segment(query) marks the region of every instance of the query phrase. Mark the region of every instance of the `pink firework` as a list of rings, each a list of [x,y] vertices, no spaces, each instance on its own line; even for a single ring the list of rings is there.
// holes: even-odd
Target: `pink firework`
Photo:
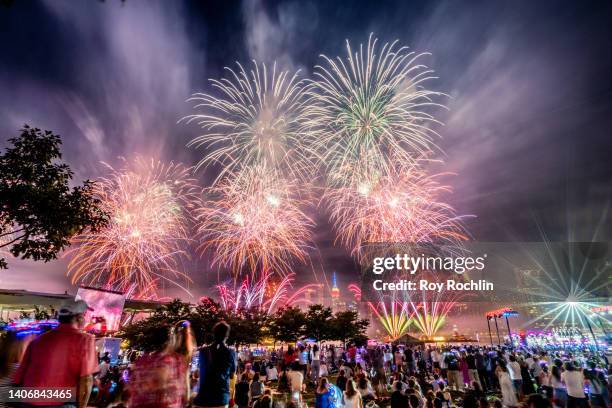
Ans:
[[[213,265],[231,270],[235,277],[244,272],[255,276],[259,274],[277,273],[284,275],[290,273],[294,262],[305,263],[310,259],[308,253],[311,248],[311,232],[314,222],[303,210],[310,202],[299,194],[304,188],[296,181],[279,179],[276,174],[270,173],[263,168],[252,168],[225,179],[217,186],[206,190],[208,199],[198,213],[198,230],[201,241],[200,250],[211,255]]]
[[[217,285],[217,289],[221,305],[225,310],[236,312],[242,309],[256,309],[271,314],[280,307],[293,306],[310,303],[305,295],[321,285],[313,284],[306,285],[294,290],[292,285],[295,274],[290,274],[285,276],[278,282],[273,281],[270,274],[264,274],[260,279],[256,280],[247,275],[241,283],[226,283]]]
[[[325,198],[338,239],[359,258],[362,254],[362,244],[367,243],[395,242],[400,243],[432,243],[457,244],[467,239],[463,223],[464,217],[456,215],[453,207],[441,200],[442,196],[450,191],[450,187],[440,184],[437,180],[445,174],[428,175],[421,166],[429,162],[424,159],[416,163],[406,163],[396,164],[391,172],[384,174],[367,171],[368,166],[355,165],[355,181],[346,187],[331,187],[326,190]]]
[[[73,239],[74,248],[66,253],[69,258],[68,273],[74,283],[127,292],[136,298],[147,298],[156,297],[159,288],[166,285],[177,286],[186,290],[185,285],[191,280],[181,269],[181,260],[187,256],[186,248],[190,241],[194,210],[200,207],[201,190],[191,175],[191,168],[171,162],[167,164],[154,160],[136,159],[130,162],[124,160],[124,167],[117,170],[106,164],[110,172],[108,177],[100,179],[96,185],[96,194],[100,197],[102,208],[111,215],[110,223],[106,228],[94,233],[86,231]]]

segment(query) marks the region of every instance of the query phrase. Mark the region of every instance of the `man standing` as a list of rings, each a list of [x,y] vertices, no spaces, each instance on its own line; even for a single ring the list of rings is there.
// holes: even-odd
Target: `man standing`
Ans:
[[[481,383],[479,374],[477,368],[477,362],[476,357],[470,348],[466,356],[466,362],[468,370],[469,384],[470,388],[476,381],[483,389],[483,384]]]
[[[475,356],[477,372],[483,391],[486,391],[490,389],[490,387],[488,379],[486,365],[487,367],[485,356],[480,348],[478,349]]]
[[[460,364],[458,358],[452,350],[445,356],[445,363],[447,367],[448,379],[448,383],[449,387],[453,388],[458,391],[463,391],[464,382],[461,375]]]
[[[15,374],[13,380],[15,384],[21,387],[31,387],[43,389],[52,387],[76,389],[76,403],[62,404],[49,401],[31,402],[32,406],[78,407],[85,408],[88,402],[93,382],[93,375],[97,370],[98,364],[95,349],[94,337],[81,331],[85,325],[84,316],[85,312],[89,309],[85,301],[81,300],[68,300],[59,309],[59,324],[58,328],[43,334],[31,342],[26,350],[23,360]]]
[[[509,373],[511,379],[514,386],[515,390],[519,397],[519,399],[522,398],[522,383],[521,370],[520,365],[514,355],[510,355],[508,359],[509,361],[507,366]]]
[[[561,374],[561,378],[567,388],[568,399],[566,407],[569,408],[587,408],[589,405],[588,400],[584,392],[585,380],[582,369],[578,368],[571,361],[565,362],[565,370]]]
[[[226,345],[230,330],[230,326],[223,321],[216,324],[213,328],[214,341],[211,345],[203,347],[200,351],[199,355],[200,363],[200,379],[199,390],[194,400],[195,406],[206,407],[228,407],[234,387],[229,383],[234,381],[236,370],[236,352]]]

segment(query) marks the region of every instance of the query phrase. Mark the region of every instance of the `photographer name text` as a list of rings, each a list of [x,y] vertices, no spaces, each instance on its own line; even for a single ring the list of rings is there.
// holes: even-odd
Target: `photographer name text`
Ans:
[[[459,281],[451,279],[441,282],[430,281],[425,279],[415,280],[406,280],[402,279],[397,281],[389,282],[379,279],[373,281],[372,286],[377,291],[434,291],[440,293],[444,291],[493,291],[495,287],[493,283],[483,279],[477,280]]]

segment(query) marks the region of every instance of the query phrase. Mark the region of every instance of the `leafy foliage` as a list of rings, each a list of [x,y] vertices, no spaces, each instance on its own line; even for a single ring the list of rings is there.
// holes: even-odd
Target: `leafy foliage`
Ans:
[[[357,312],[348,310],[339,312],[336,313],[330,323],[331,328],[329,328],[334,339],[341,341],[346,344],[347,342],[354,343],[357,345],[361,345],[364,341],[367,342],[367,338],[364,334],[369,324],[368,319],[360,319]]]
[[[126,339],[133,348],[144,350],[153,350],[160,346],[160,330],[165,330],[182,320],[190,320],[198,345],[212,342],[212,327],[221,320],[227,321],[231,328],[228,343],[238,345],[257,344],[267,337],[271,337],[276,341],[291,343],[305,337],[315,337],[318,341],[331,340],[351,341],[360,344],[367,340],[364,333],[368,324],[367,320],[360,320],[356,312],[339,312],[334,317],[330,308],[319,305],[311,305],[306,313],[295,307],[280,308],[275,314],[269,315],[257,309],[242,309],[235,312],[228,312],[212,299],[204,298],[198,305],[194,306],[176,299],[160,308],[149,317],[124,327],[119,335]]]
[[[191,320],[192,315],[191,306],[177,299],[157,309],[150,317],[123,327],[119,335],[128,341],[133,348],[148,351],[157,349],[161,346],[165,336],[160,334],[167,330],[179,321],[186,319]]]
[[[272,338],[276,341],[289,343],[294,342],[301,338],[304,332],[304,328],[306,323],[306,316],[298,307],[287,307],[278,310],[272,317],[269,324],[269,331]]]
[[[258,310],[241,310],[236,313],[229,314],[226,320],[230,325],[231,328],[228,342],[231,344],[241,345],[256,344],[261,343],[268,331],[268,317],[265,313]]]
[[[306,313],[306,320],[304,330],[304,335],[307,337],[313,338],[320,342],[327,340],[333,340],[332,323],[333,314],[331,308],[316,304],[309,307]]]
[[[73,175],[68,165],[61,162],[62,156],[60,150],[61,138],[50,131],[45,131],[25,125],[18,137],[9,139],[10,146],[0,157],[0,249],[7,248],[13,256],[28,259],[48,261],[56,258],[57,254],[68,245],[72,237],[88,228],[96,230],[105,226],[109,217],[99,207],[99,201],[93,194],[94,183],[87,179],[82,185],[70,188],[69,183]],[[7,262],[0,257],[0,268],[7,268]]]

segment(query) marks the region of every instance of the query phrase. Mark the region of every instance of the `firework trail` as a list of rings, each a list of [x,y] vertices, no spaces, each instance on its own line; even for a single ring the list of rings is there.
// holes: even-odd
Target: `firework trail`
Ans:
[[[401,295],[395,294],[381,296],[380,301],[367,301],[366,303],[387,334],[390,340],[397,340],[408,332],[412,325],[427,338],[432,338],[443,326],[447,316],[457,304],[460,297],[458,293],[444,290],[438,293],[423,290],[419,292],[405,292]],[[361,289],[356,284],[350,284],[349,289],[357,301],[361,301],[362,297]],[[429,274],[431,282],[436,280],[433,274]]]
[[[394,341],[400,338],[408,332],[411,324],[411,317],[409,304],[394,297],[392,298],[374,302],[368,301],[366,303],[387,334],[388,340]],[[355,284],[349,284],[348,289],[353,295],[356,301],[360,302],[362,298],[362,293],[360,287]]]
[[[363,253],[362,243],[430,243],[458,245],[467,238],[463,223],[464,217],[456,215],[453,208],[440,200],[441,196],[450,191],[449,187],[441,184],[437,181],[444,174],[428,175],[422,170],[421,162],[394,166],[387,175],[364,175],[359,183],[355,185],[327,189],[324,200],[328,207],[331,219],[339,240],[359,258]]]
[[[306,111],[304,82],[298,78],[298,72],[292,74],[287,71],[277,70],[276,63],[270,69],[264,64],[259,65],[253,60],[253,67],[249,72],[238,62],[238,72],[226,67],[230,77],[219,80],[211,80],[212,85],[220,95],[214,96],[210,94],[196,93],[188,100],[196,103],[195,108],[205,112],[187,116],[182,119],[188,123],[194,122],[200,125],[204,133],[191,141],[188,145],[203,146],[207,149],[207,155],[198,163],[197,168],[214,163],[222,163],[223,169],[216,181],[220,180],[228,173],[234,173],[248,167],[259,166],[306,181],[310,176],[313,153],[304,141],[302,128]]]
[[[366,49],[361,45],[355,52],[347,41],[347,55],[345,59],[338,57],[334,59],[322,55],[325,64],[315,67],[315,80],[308,89],[309,103],[306,126],[312,141],[313,149],[321,153],[321,161],[329,172],[328,181],[333,185],[354,184],[355,177],[351,170],[355,162],[385,177],[394,171],[388,157],[394,156],[400,162],[412,162],[417,154],[437,149],[434,142],[438,134],[430,127],[437,122],[430,112],[442,106],[434,101],[445,95],[438,92],[428,90],[423,86],[433,78],[432,71],[419,62],[425,54],[410,53],[407,47],[399,47],[396,42],[378,47],[376,38],[370,35]]]
[[[308,284],[293,291],[293,282],[295,275],[291,274],[284,277],[278,282],[273,281],[270,274],[266,274],[258,280],[254,281],[251,277],[247,276],[240,284],[231,286],[231,283],[225,283],[217,285],[217,289],[221,304],[224,309],[228,311],[237,312],[242,309],[247,310],[256,309],[264,312],[269,315],[279,308],[298,305],[310,302],[304,296],[310,291],[320,286],[317,284]]]
[[[312,248],[311,244],[312,238],[310,230],[314,223],[302,210],[310,201],[299,194],[302,185],[295,181],[279,179],[272,173],[261,167],[254,167],[242,171],[223,180],[219,185],[205,190],[209,199],[198,212],[199,225],[198,230],[201,240],[200,251],[211,254],[213,266],[230,269],[236,276],[243,272],[250,273],[254,276],[258,274],[277,273],[284,275],[290,273],[294,261],[306,263],[309,258],[308,251]]]
[[[380,302],[368,302],[368,305],[387,333],[390,340],[394,341],[400,338],[407,333],[411,323],[410,311],[407,302],[397,301],[386,302],[382,301]]]
[[[411,318],[414,325],[426,338],[432,338],[444,324],[448,314],[457,303],[454,301],[434,301],[408,302],[409,306]]]
[[[190,240],[190,227],[195,209],[200,207],[201,190],[190,176],[191,169],[179,164],[137,158],[132,162],[125,161],[124,167],[117,170],[106,164],[111,175],[96,182],[95,193],[101,200],[101,208],[110,214],[109,226],[95,233],[84,232],[73,239],[74,248],[66,253],[70,258],[68,273],[72,282],[130,293],[135,298],[155,298],[161,285],[170,284],[186,290],[184,284],[191,281],[188,276],[179,270],[181,258],[188,256],[184,249]]]

